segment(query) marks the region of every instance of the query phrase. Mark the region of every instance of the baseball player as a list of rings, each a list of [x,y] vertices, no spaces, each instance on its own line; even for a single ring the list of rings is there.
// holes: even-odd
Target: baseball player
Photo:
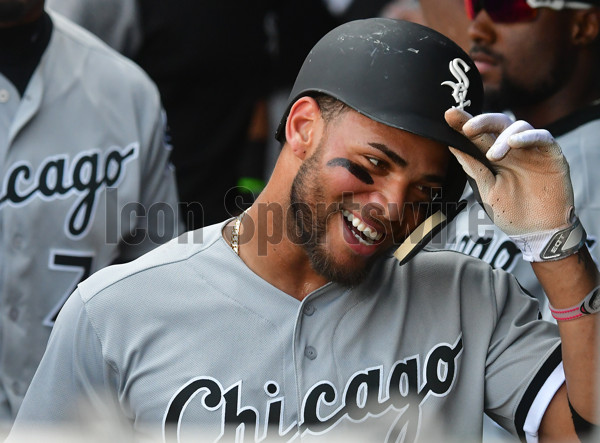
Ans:
[[[8,442],[18,441],[30,426],[84,425],[112,412],[138,437],[168,442],[345,439],[376,441],[465,441],[480,438],[484,412],[517,436],[561,439],[584,435],[596,421],[593,393],[599,378],[596,356],[598,274],[585,247],[585,234],[574,212],[567,165],[551,135],[522,122],[507,127],[499,115],[479,115],[484,90],[475,65],[459,47],[437,32],[413,23],[377,18],[346,23],[324,36],[309,53],[298,75],[277,137],[285,141],[272,177],[255,203],[242,216],[202,229],[203,244],[174,240],[131,263],[103,269],[79,285],[59,315],[47,350],[24,401]],[[537,319],[537,303],[522,291],[513,276],[474,258],[451,251],[418,250],[455,211],[467,178],[456,158],[476,182],[482,202],[499,214],[498,225],[532,250],[535,269],[551,301],[564,319],[557,325]],[[404,264],[400,267],[391,252],[404,239],[398,257]]]
[[[468,34],[471,40],[471,54],[482,75],[488,108],[500,112],[509,108],[517,119],[525,119],[533,125],[550,131],[559,143],[570,166],[575,202],[579,217],[586,228],[588,246],[593,256],[600,231],[600,197],[594,165],[600,163],[597,135],[600,128],[600,84],[598,80],[600,72],[598,53],[600,49],[597,23],[600,19],[600,1],[566,2],[541,2],[520,0],[503,2],[467,2],[467,10],[473,20]],[[469,191],[465,196],[469,207],[457,217],[455,224],[439,241],[443,246],[481,258],[496,268],[506,270],[514,274],[525,288],[540,301],[542,315],[549,320],[553,320],[545,295],[530,265],[523,257],[517,245],[493,223],[477,203],[475,195]],[[537,63],[529,69],[527,60],[535,59]],[[483,3],[484,9],[475,7]]]
[[[129,261],[178,234],[177,197],[173,171],[168,162],[170,148],[165,142],[165,121],[156,87],[140,69],[83,30],[57,15],[44,13],[44,1],[7,0],[2,2],[0,21],[2,28],[0,67],[0,304],[0,423],[12,422],[46,346],[51,329],[62,306],[79,281],[111,263]]]
[[[129,58],[133,59],[140,46],[142,38],[139,20],[138,0],[101,0],[97,1],[59,0],[45,0],[46,8],[55,11],[88,30],[105,42],[111,47]]]

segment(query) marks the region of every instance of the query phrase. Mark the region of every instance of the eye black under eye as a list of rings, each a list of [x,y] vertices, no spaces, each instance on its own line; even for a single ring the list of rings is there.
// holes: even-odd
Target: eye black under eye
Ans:
[[[374,180],[364,167],[347,159],[343,158],[335,158],[327,161],[327,166],[331,167],[335,167],[340,166],[346,169],[353,175],[358,179],[364,183],[369,185],[374,184]]]

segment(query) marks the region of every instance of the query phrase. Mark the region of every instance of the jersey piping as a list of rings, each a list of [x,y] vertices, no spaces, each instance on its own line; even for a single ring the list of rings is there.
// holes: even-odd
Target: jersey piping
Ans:
[[[526,390],[515,414],[515,423],[519,438],[523,441],[527,441],[524,429],[526,420],[536,397],[550,376],[556,368],[562,361],[561,347],[559,344],[547,360],[544,363]]]

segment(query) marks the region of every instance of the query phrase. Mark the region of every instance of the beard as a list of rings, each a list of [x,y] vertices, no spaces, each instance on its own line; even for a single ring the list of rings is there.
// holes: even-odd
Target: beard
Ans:
[[[328,250],[326,238],[328,221],[331,215],[338,213],[341,209],[341,203],[336,203],[325,206],[324,186],[318,173],[322,151],[320,144],[314,155],[304,161],[300,167],[291,187],[290,196],[291,211],[288,211],[287,233],[289,238],[296,244],[302,246],[307,255],[311,266],[313,270],[330,281],[349,287],[357,286],[366,278],[375,260],[370,260],[360,267],[353,267],[337,262],[334,255]]]
[[[554,67],[545,77],[540,79],[533,84],[524,84],[513,78],[504,71],[499,87],[494,89],[484,88],[484,112],[503,112],[507,110],[517,110],[520,108],[533,106],[543,102],[560,90],[563,85],[567,83],[573,69],[572,65],[568,63],[556,63]]]

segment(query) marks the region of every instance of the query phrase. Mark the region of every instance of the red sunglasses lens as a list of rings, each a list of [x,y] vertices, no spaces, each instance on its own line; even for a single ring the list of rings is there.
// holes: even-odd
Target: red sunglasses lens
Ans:
[[[471,20],[473,20],[481,9],[480,5],[478,0],[464,0],[465,8],[467,15],[467,17]]]
[[[495,23],[514,23],[534,20],[537,15],[537,9],[530,7],[525,0],[465,0],[465,8],[468,16],[472,21],[483,8]]]

